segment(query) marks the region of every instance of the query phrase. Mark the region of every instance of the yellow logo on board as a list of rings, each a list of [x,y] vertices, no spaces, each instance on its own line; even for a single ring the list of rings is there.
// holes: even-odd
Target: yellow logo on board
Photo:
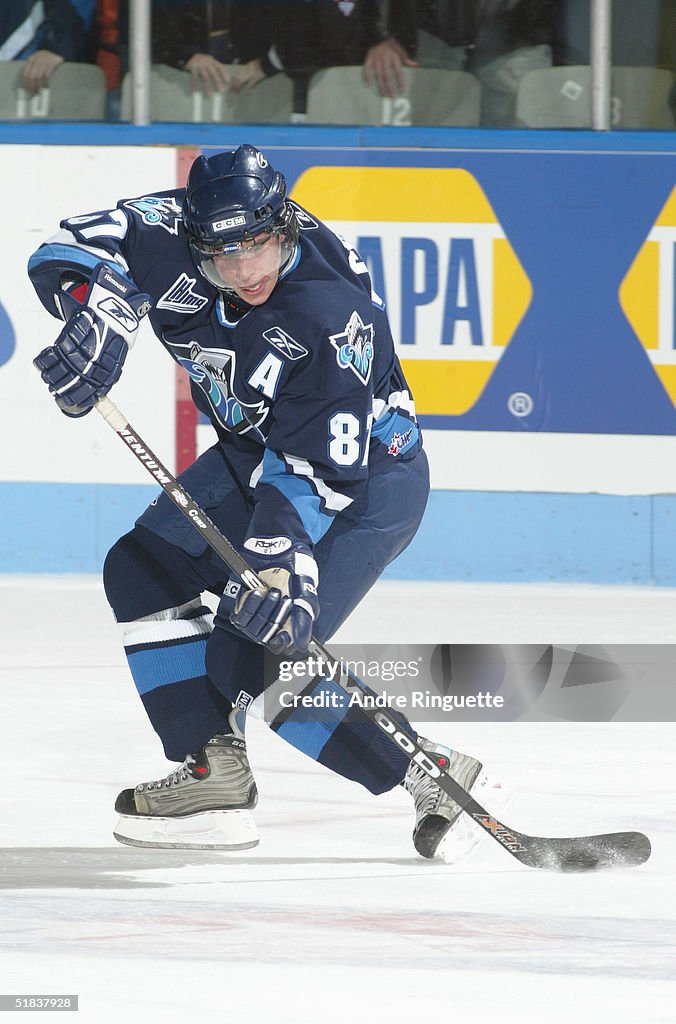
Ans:
[[[675,306],[676,192],[675,186],[637,255],[619,288],[620,305],[646,351],[656,373],[672,401],[676,407],[676,331]]]
[[[480,184],[466,169],[453,168],[312,167],[302,174],[292,192],[294,199],[331,226],[357,249],[369,268],[375,291],[385,299],[397,349],[420,414],[462,415],[475,405],[530,304],[533,289]]]

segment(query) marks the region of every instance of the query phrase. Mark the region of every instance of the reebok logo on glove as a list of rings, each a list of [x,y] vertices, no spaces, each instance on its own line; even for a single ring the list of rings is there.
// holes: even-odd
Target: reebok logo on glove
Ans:
[[[105,312],[111,317],[122,325],[127,331],[134,330],[138,327],[139,321],[129,306],[118,299],[111,296],[101,301],[98,307],[99,311]]]

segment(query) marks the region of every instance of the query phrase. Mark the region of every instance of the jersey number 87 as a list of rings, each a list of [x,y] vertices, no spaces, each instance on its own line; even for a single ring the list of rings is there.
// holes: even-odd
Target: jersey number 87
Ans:
[[[352,466],[358,461],[361,449],[359,438],[360,432],[360,422],[357,416],[349,412],[340,412],[333,415],[329,421],[329,429],[330,439],[328,447],[329,458],[337,465],[342,466]],[[361,466],[365,467],[368,462],[368,451],[372,420],[372,413],[367,419],[366,435]]]

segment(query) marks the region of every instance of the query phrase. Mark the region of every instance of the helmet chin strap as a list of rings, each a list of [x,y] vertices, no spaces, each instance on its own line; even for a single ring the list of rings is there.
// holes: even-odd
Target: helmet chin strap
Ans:
[[[282,245],[287,244],[288,248],[288,254],[284,262],[280,264],[279,273],[279,279],[281,277],[293,259],[298,242],[294,243],[286,235]]]
[[[236,308],[238,312],[246,313],[253,307],[243,299],[241,297],[237,292],[231,289],[219,289],[222,295],[230,304]]]

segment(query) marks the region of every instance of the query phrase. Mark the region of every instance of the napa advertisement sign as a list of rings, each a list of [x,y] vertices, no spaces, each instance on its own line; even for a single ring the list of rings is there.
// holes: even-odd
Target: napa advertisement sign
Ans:
[[[336,228],[357,249],[369,267],[376,292],[385,300],[409,383],[426,413],[462,415],[476,404],[531,301],[531,285],[478,180],[461,168],[317,168],[306,171],[295,185],[294,197]]]
[[[676,343],[674,323],[674,244],[676,237],[676,156],[668,153],[454,152],[370,152],[354,167],[344,153],[316,153],[305,160],[281,149],[276,159],[289,178],[293,196],[356,246],[370,269],[376,291],[385,299],[402,361],[425,426],[446,429],[621,434],[676,434]]]

